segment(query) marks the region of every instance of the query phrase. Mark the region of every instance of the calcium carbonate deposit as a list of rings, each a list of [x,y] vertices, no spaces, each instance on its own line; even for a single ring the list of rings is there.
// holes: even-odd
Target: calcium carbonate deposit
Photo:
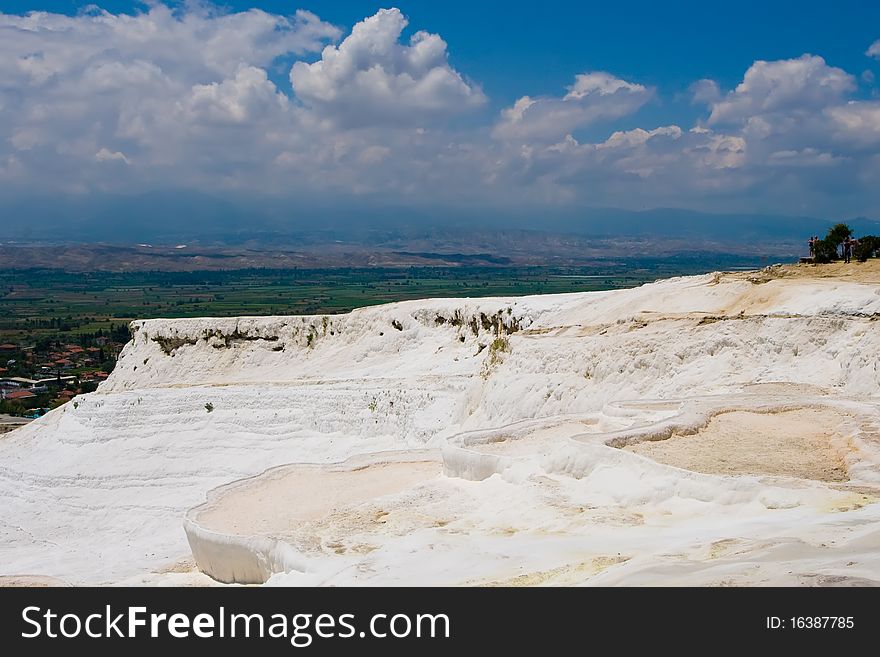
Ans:
[[[396,303],[335,316],[139,320],[113,374],[99,389],[0,439],[0,573],[8,582],[168,584],[266,583],[270,585],[559,585],[880,584],[880,266],[776,267],[758,272],[676,278],[629,290],[515,298],[437,299]]]

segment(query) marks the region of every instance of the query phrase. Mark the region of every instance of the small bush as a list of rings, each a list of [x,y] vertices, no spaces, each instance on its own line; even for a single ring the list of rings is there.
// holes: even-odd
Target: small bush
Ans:
[[[838,259],[837,246],[833,241],[826,237],[826,238],[820,240],[816,243],[814,257],[814,262],[821,264],[826,264]]]
[[[510,345],[507,337],[502,336],[494,339],[489,346],[489,354],[484,367],[483,377],[487,378],[492,368],[502,362],[502,358],[501,354],[506,353],[510,351]]]
[[[490,353],[494,355],[499,352],[509,352],[510,348],[508,339],[505,337],[499,337],[494,339],[490,346]]]
[[[208,413],[211,413],[214,409],[214,405],[210,402],[209,402],[205,404],[205,408]]]

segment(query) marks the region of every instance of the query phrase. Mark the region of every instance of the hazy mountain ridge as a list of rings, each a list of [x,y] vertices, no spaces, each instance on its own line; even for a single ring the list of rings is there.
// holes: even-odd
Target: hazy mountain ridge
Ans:
[[[720,214],[681,209],[662,208],[639,211],[609,208],[546,208],[541,210],[517,209],[504,211],[475,208],[435,208],[430,210],[365,204],[361,207],[344,210],[331,210],[294,199],[260,197],[248,198],[226,198],[193,192],[154,192],[135,196],[99,195],[61,199],[13,198],[0,199],[0,240],[127,243],[152,242],[167,244],[196,239],[204,243],[255,244],[272,245],[280,238],[305,243],[320,243],[338,240],[363,245],[387,244],[399,239],[410,243],[420,239],[435,243],[450,235],[485,232],[494,234],[519,231],[604,238],[636,237],[650,239],[741,244],[767,240],[775,243],[798,242],[840,220],[848,220],[858,232],[880,233],[880,222],[866,218],[822,218],[734,213]]]

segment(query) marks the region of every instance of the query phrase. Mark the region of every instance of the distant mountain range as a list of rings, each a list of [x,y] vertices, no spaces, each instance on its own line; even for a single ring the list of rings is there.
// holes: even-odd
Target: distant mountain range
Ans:
[[[669,208],[636,211],[608,208],[521,210],[506,213],[478,209],[434,210],[371,206],[344,210],[307,207],[289,199],[261,198],[230,199],[193,192],[154,192],[135,196],[93,195],[86,197],[0,199],[0,241],[104,243],[117,244],[197,242],[206,245],[248,244],[252,246],[290,244],[301,246],[340,242],[368,246],[398,244],[403,250],[434,251],[441,242],[467,243],[469,234],[495,235],[521,232],[607,239],[631,238],[677,242],[684,250],[697,250],[710,244],[752,249],[767,245],[801,245],[812,234],[823,234],[831,224],[844,219],[859,234],[880,234],[880,221],[866,218],[821,218],[798,216],[743,214],[716,214]],[[411,248],[420,241],[424,248]],[[492,255],[505,255],[491,248]]]

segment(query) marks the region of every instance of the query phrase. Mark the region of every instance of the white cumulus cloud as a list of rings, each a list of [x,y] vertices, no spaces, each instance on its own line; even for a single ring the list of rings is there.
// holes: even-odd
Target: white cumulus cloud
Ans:
[[[709,79],[702,79],[693,83],[690,87],[693,103],[700,103],[711,104],[716,102],[720,99],[721,95],[720,87],[716,81]]]
[[[296,62],[290,71],[290,79],[297,97],[305,103],[345,126],[385,123],[421,124],[439,118],[447,117],[484,104],[486,99],[480,88],[467,81],[448,62],[446,43],[440,36],[423,31],[416,32],[406,45],[400,42],[401,33],[409,22],[398,9],[384,9],[354,25],[350,35],[337,46],[326,46],[320,60],[314,63]]]
[[[207,121],[238,123],[254,122],[264,112],[285,108],[287,99],[268,78],[265,70],[251,66],[241,67],[234,77],[220,82],[193,86],[188,97],[182,102],[189,119],[196,122]]]
[[[645,130],[641,128],[625,131],[616,131],[604,142],[596,146],[599,148],[618,148],[622,146],[634,147],[646,144],[651,139],[657,137],[668,137],[673,139],[677,139],[681,137],[682,131],[680,127],[673,125],[660,127],[652,130]]]
[[[756,61],[746,72],[742,82],[732,91],[713,104],[709,124],[741,123],[751,117],[775,113],[788,113],[793,111],[820,108],[837,101],[856,88],[855,78],[841,69],[827,65],[822,57],[806,54],[796,59],[773,61]]]
[[[497,139],[522,142],[555,140],[581,127],[602,119],[612,119],[628,115],[639,109],[651,98],[653,91],[645,86],[625,81],[604,72],[590,72],[576,76],[574,84],[568,88],[568,93],[561,97],[535,97],[523,96],[510,107],[502,111],[501,119],[494,128],[493,134]]]
[[[830,124],[834,137],[860,150],[875,148],[880,144],[880,101],[853,101],[842,105],[828,108],[825,113],[830,120]]]
[[[101,148],[95,155],[95,159],[101,162],[120,161],[128,165],[130,162],[124,153],[116,151],[111,151],[106,148]]]

